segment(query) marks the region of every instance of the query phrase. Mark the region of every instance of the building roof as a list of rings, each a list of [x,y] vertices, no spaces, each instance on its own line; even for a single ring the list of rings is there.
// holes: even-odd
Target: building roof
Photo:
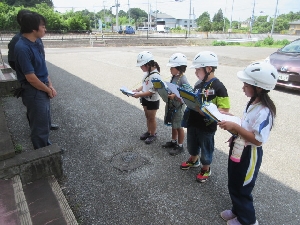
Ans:
[[[150,15],[156,18],[157,16],[157,19],[175,19],[175,18],[167,14],[163,13],[153,13]]]
[[[295,21],[288,23],[291,25],[300,25],[300,20]]]

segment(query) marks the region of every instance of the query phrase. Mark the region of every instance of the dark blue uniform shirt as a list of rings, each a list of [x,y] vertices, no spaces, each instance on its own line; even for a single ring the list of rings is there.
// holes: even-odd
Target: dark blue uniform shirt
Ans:
[[[37,76],[40,81],[45,83],[48,82],[48,71],[46,65],[44,50],[42,45],[39,41],[33,42],[22,36],[21,36],[19,40],[15,46],[14,52],[15,58],[15,64],[16,68],[17,78],[21,84],[27,82],[25,76],[25,75],[33,73]]]

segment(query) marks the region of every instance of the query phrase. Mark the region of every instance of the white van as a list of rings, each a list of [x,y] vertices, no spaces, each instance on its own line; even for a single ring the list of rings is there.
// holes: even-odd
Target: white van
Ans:
[[[153,31],[153,28],[149,27],[150,28],[146,27],[138,27],[137,31]]]

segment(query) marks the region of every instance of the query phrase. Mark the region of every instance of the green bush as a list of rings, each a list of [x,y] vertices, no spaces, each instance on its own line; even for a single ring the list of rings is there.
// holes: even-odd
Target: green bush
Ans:
[[[226,42],[224,41],[213,41],[212,45],[215,46],[226,46]]]
[[[264,45],[273,45],[274,43],[274,39],[272,37],[268,37],[264,39],[263,42]]]
[[[284,40],[279,40],[275,41],[274,45],[280,45],[284,46],[290,43],[291,42],[286,39],[282,39]]]
[[[230,42],[226,43],[226,45],[240,45],[242,43],[238,42]]]
[[[263,41],[257,41],[256,43],[255,41],[254,47],[261,47],[263,45]]]

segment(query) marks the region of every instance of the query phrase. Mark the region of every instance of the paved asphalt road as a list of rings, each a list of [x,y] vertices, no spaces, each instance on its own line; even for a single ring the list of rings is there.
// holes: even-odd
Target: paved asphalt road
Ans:
[[[231,99],[232,112],[240,117],[248,99],[241,90],[242,84],[236,77],[236,73],[253,61],[264,59],[276,49],[265,48],[223,47],[129,47],[115,48],[111,47],[93,48],[46,49],[46,57],[51,78],[58,92],[58,96],[52,100],[52,117],[54,122],[60,124],[60,130],[51,132],[51,140],[66,149],[63,159],[65,176],[61,183],[68,200],[81,224],[225,224],[218,214],[223,210],[230,208],[231,204],[227,189],[227,166],[228,148],[226,143],[230,133],[218,129],[215,139],[215,152],[211,180],[201,185],[194,180],[199,169],[184,171],[179,169],[180,163],[188,158],[188,152],[172,158],[160,145],[170,139],[171,129],[163,125],[164,103],[158,111],[158,141],[148,146],[139,140],[139,135],[145,131],[145,118],[138,100],[124,95],[118,89],[124,85],[132,89],[140,86],[142,74],[140,68],[135,67],[136,57],[139,52],[145,50],[151,50],[161,67],[162,77],[168,81],[170,74],[166,65],[172,53],[181,52],[187,55],[190,64],[195,54],[204,50],[212,50],[219,56],[220,64],[216,72],[217,77],[226,85]],[[299,141],[300,134],[299,123],[299,94],[293,91],[275,90],[270,93],[277,107],[277,118],[268,143],[265,144],[263,162],[254,192],[255,205],[258,219],[261,225],[293,225],[300,224],[300,173],[299,164],[300,160]],[[4,106],[14,141],[24,146],[24,151],[28,151],[32,148],[28,136],[29,132],[21,99],[3,98]],[[144,163],[141,167],[127,172],[121,171],[113,166],[118,154],[129,151],[140,154],[144,159]],[[188,69],[186,74],[191,85],[196,82],[194,70]]]

